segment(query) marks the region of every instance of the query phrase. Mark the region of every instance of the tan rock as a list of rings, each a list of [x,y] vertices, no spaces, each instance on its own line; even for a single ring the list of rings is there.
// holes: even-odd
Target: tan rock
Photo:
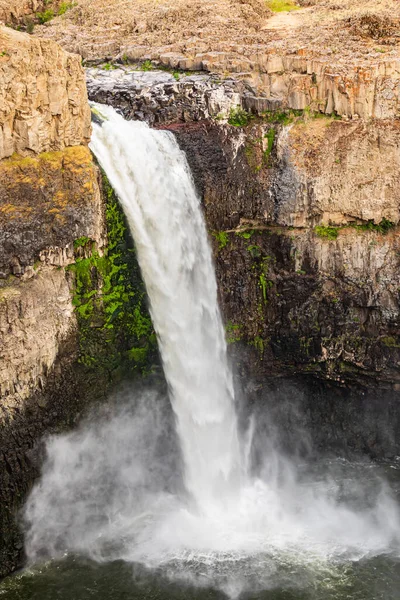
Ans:
[[[358,220],[379,222],[384,218],[396,223],[400,222],[400,205],[398,191],[400,187],[400,127],[398,122],[350,122],[336,121],[322,117],[295,124],[284,129],[278,140],[278,154],[281,168],[276,176],[277,188],[284,191],[277,207],[276,217],[279,224],[303,227],[321,223],[325,224],[340,225]],[[285,175],[286,186],[280,180],[282,171]]]
[[[48,267],[29,280],[19,284],[0,288],[0,346],[2,350],[2,358],[0,365],[0,423],[7,414],[20,407],[24,400],[38,388],[42,387],[66,337],[71,334],[76,326],[76,320],[73,310],[71,295],[65,271]]]
[[[35,154],[51,150],[60,150],[66,147],[88,143],[91,129],[84,76],[79,57],[64,52],[59,45],[49,40],[40,40],[6,27],[0,27],[0,159],[16,153],[23,155]]]

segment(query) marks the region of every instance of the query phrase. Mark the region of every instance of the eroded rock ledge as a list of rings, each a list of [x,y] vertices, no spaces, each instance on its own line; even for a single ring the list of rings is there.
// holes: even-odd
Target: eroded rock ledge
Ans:
[[[37,39],[0,25],[0,159],[10,156],[14,153],[26,156],[88,143],[90,136],[90,113],[87,101],[84,76],[79,56],[66,53],[54,41]]]

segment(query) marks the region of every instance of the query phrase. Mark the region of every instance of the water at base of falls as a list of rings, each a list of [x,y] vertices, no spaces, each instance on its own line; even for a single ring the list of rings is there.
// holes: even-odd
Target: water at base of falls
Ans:
[[[153,390],[130,390],[116,400],[112,410],[88,420],[72,433],[51,438],[47,444],[47,456],[41,479],[32,492],[25,511],[27,525],[26,550],[32,563],[73,553],[102,563],[120,560],[152,569],[175,581],[217,588],[234,597],[249,590],[278,588],[286,581],[309,590],[324,580],[340,579],[344,565],[388,554],[396,558],[399,552],[400,523],[397,503],[389,489],[366,464],[362,475],[348,479],[334,464],[331,475],[297,465],[280,455],[266,439],[264,456],[254,473],[248,463],[250,437],[240,434],[235,408],[231,373],[227,364],[224,335],[218,308],[215,278],[205,227],[186,160],[170,133],[150,130],[145,124],[126,122],[109,107],[96,106],[104,116],[103,126],[96,125],[91,146],[120,198],[131,227],[151,305],[150,310],[157,334],[175,420],[166,396]]]

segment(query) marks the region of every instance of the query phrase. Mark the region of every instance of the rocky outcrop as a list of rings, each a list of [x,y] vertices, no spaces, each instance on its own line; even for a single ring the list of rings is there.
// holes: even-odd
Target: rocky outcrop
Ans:
[[[399,256],[398,204],[395,179],[390,186],[381,173],[387,172],[389,177],[397,177],[396,169],[391,173],[395,150],[391,144],[373,145],[372,140],[379,137],[379,127],[351,124],[321,119],[306,121],[301,119],[289,125],[275,123],[250,125],[244,128],[208,123],[173,126],[180,145],[185,149],[199,192],[203,199],[206,217],[214,242],[222,308],[228,325],[230,341],[252,346],[254,355],[262,362],[264,373],[309,372],[344,383],[381,381],[396,389],[400,381],[399,329],[400,323]],[[385,124],[385,140],[397,135],[397,126]],[[298,139],[309,127],[311,132],[308,145],[298,143]],[[369,135],[370,153],[367,158],[362,140]],[[360,183],[368,174],[369,178],[364,195]],[[376,225],[369,210],[370,205],[375,207]],[[314,124],[324,132],[320,138],[315,133]]]
[[[98,181],[98,171],[94,164],[89,149],[85,146],[74,146],[61,151],[40,154],[35,157],[21,157],[16,155],[0,162],[0,277],[6,278],[9,274],[28,277],[33,274],[35,263],[64,267],[74,261],[74,240],[85,237],[95,240],[100,250],[104,244],[104,216]]]
[[[24,22],[26,18],[28,18],[42,8],[43,4],[43,0],[0,0],[0,22],[10,25],[18,25]]]
[[[252,95],[244,84],[233,79],[222,82],[218,77],[214,77],[204,74],[197,74],[175,78],[171,73],[160,71],[138,71],[131,68],[122,67],[108,71],[98,68],[87,68],[86,73],[88,94],[91,100],[116,107],[128,119],[144,120],[151,125],[203,120],[212,117],[229,114],[230,108],[239,105],[245,94]]]
[[[257,114],[274,110],[289,110],[313,112],[357,120],[361,117],[367,122],[371,118],[385,122],[400,115],[400,100],[399,89],[400,63],[385,63],[376,68],[376,73],[366,74],[364,70],[350,79],[338,69],[332,74],[328,62],[322,63],[301,57],[280,57],[273,55],[263,59],[267,70],[265,76],[256,71],[250,79],[226,75],[233,70],[229,65],[220,65],[224,76],[201,74],[192,75],[159,71],[143,71],[121,66],[108,71],[98,67],[87,69],[87,88],[91,99],[118,107],[126,118],[135,118],[145,120],[151,124],[195,120],[227,115],[231,107],[240,105],[247,111]],[[303,136],[312,135],[314,131],[306,129]],[[171,64],[184,68],[179,61]]]
[[[67,147],[88,143],[90,135],[90,112],[87,102],[84,75],[80,63],[80,57],[66,53],[53,41],[39,40],[5,27],[0,27],[0,159],[11,156],[14,152],[24,156],[50,151],[61,150]]]
[[[0,497],[0,575],[4,575],[17,565],[21,556],[22,544],[16,516],[37,472],[39,463],[34,458],[36,444],[45,432],[56,431],[74,421],[90,396],[90,377],[81,375],[77,363],[79,355],[79,330],[73,304],[74,274],[66,269],[83,249],[74,248],[74,241],[90,239],[100,254],[103,250],[106,236],[104,202],[100,192],[98,170],[86,145],[90,131],[90,120],[83,75],[78,57],[67,54],[53,42],[35,40],[27,35],[0,27],[0,159],[0,251],[0,478],[2,482]]]
[[[121,0],[110,5],[104,0],[78,0],[77,4],[64,18],[51,21],[40,31],[42,35],[59,41],[67,50],[80,52],[86,60],[130,62],[160,65],[171,70],[215,72],[222,78],[233,75],[251,86],[259,102],[277,103],[283,108],[302,110],[308,107],[326,113],[347,117],[389,119],[399,117],[400,40],[398,34],[400,15],[399,7],[390,0],[358,2],[343,0],[339,3],[313,2],[311,6],[290,13],[280,12],[272,14],[260,0],[220,0],[212,3],[208,0],[182,0],[166,1],[159,5],[136,0]]]

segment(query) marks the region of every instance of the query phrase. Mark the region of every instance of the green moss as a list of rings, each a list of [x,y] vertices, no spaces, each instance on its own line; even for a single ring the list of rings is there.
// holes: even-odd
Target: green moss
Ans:
[[[386,347],[391,348],[400,348],[400,340],[396,340],[396,338],[389,336],[388,336],[380,339],[381,343],[383,343]]]
[[[90,243],[91,245],[93,241],[89,238],[85,236],[82,236],[74,241],[74,249],[76,249],[80,247],[84,247],[88,245]]]
[[[376,224],[371,220],[365,223],[361,224],[356,224],[350,225],[358,231],[362,232],[369,231],[374,231],[381,234],[387,234],[391,229],[395,227],[394,223],[385,218],[383,218],[380,223]]]
[[[274,144],[276,133],[274,128],[272,128],[265,134],[264,138],[265,137],[267,141],[267,147],[264,152],[263,154],[263,158],[265,163],[268,164],[269,160]]]
[[[260,257],[262,253],[261,248],[259,245],[249,245],[247,248],[247,250],[251,255],[254,258],[258,258]]]
[[[273,286],[271,285],[273,285],[271,281],[267,279],[265,273],[261,273],[259,276],[259,286],[262,292],[262,297],[265,305],[268,301],[267,294],[267,290]]]
[[[274,12],[288,12],[296,10],[299,10],[300,7],[297,5],[291,0],[267,0],[267,4],[270,9]]]
[[[253,118],[251,114],[241,107],[237,107],[235,108],[231,108],[229,113],[228,122],[231,125],[237,127],[243,127],[249,124],[252,118]]]
[[[250,340],[250,345],[254,346],[259,352],[262,356],[264,354],[266,342],[264,339],[259,336],[255,336],[253,340],[251,342]]]
[[[336,240],[338,236],[339,229],[338,227],[334,227],[319,225],[314,228],[314,231],[317,236],[324,239],[331,240]]]
[[[243,230],[237,231],[235,232],[237,236],[242,238],[246,240],[250,239],[254,233],[255,233],[253,229],[249,229],[251,230]]]
[[[106,372],[112,378],[116,372],[135,372],[147,374],[156,356],[156,339],[147,307],[146,294],[126,220],[116,196],[103,173],[103,188],[106,198],[106,216],[108,244],[102,257],[93,247],[87,248],[92,241],[84,236],[75,241],[76,261],[70,268],[75,274],[75,285],[73,301],[78,320],[80,335],[80,347],[79,362],[90,370]],[[79,257],[79,250],[82,246],[90,250],[90,255],[83,258]]]
[[[39,21],[40,24],[43,24],[49,21],[55,17],[54,12],[52,9],[48,9],[45,11],[36,13],[36,17]]]
[[[230,321],[229,320],[225,327],[226,333],[226,340],[227,344],[230,344],[241,341],[242,338],[241,325],[239,325],[235,324]]]
[[[229,237],[227,232],[223,231],[218,232],[214,231],[213,233],[212,231],[213,238],[214,236],[218,243],[218,249],[220,250],[226,247],[229,241]]]

